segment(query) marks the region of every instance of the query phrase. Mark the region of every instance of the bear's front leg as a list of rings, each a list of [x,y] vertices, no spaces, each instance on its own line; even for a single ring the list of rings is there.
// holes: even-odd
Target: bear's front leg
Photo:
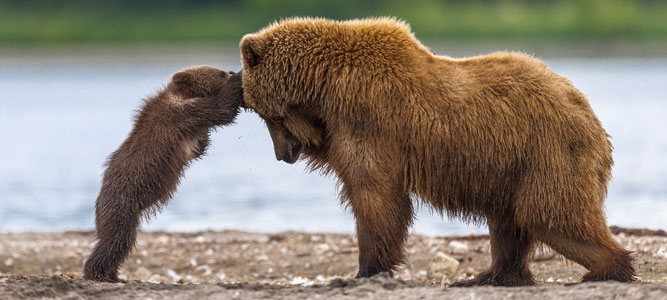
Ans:
[[[392,275],[397,266],[405,261],[404,246],[408,236],[408,230],[414,218],[414,213],[412,203],[407,193],[402,190],[402,184],[398,181],[387,180],[387,178],[377,179],[368,176],[369,172],[361,171],[367,176],[346,176],[349,180],[343,180],[342,195],[345,201],[349,203],[355,218],[359,252],[359,270],[356,277],[369,277],[381,272],[388,272]]]

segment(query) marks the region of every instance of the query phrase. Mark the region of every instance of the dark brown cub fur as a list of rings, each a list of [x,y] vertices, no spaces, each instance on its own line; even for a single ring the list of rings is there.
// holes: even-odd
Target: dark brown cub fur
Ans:
[[[146,100],[135,121],[134,127],[127,138],[108,160],[102,186],[96,202],[96,228],[98,241],[84,268],[84,277],[91,280],[115,282],[119,281],[117,274],[120,266],[134,246],[141,217],[151,213],[165,205],[175,190],[184,170],[192,160],[201,156],[207,147],[209,130],[215,126],[231,124],[238,113],[242,98],[241,73],[228,73],[216,68],[202,66],[192,68],[176,73],[167,87],[152,97]]]

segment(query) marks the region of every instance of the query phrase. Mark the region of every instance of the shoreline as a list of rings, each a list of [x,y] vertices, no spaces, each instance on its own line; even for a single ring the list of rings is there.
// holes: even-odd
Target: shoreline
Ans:
[[[471,289],[447,288],[447,284],[473,276],[486,268],[490,262],[489,242],[487,235],[455,236],[435,236],[411,235],[406,246],[407,263],[399,267],[393,279],[381,274],[369,279],[355,280],[358,252],[354,235],[347,234],[290,232],[262,233],[230,230],[193,232],[141,232],[135,249],[121,269],[120,275],[128,284],[97,283],[82,279],[82,265],[94,242],[94,233],[90,231],[0,233],[0,299],[19,299],[23,297],[61,298],[76,295],[83,298],[101,297],[111,299],[145,297],[174,299],[191,298],[253,298],[272,297],[287,298],[346,297],[352,299],[370,298],[398,299],[408,297],[469,297],[471,293],[488,298],[502,298],[511,294],[528,299],[538,293],[546,299],[575,295],[582,298],[597,296],[667,296],[667,237],[663,230],[643,230],[612,227],[616,239],[627,249],[634,251],[634,262],[640,278],[637,282],[628,284],[604,282],[569,285],[578,282],[586,270],[543,246],[538,250],[530,267],[539,285],[535,287],[505,288],[478,287]],[[451,262],[447,260],[439,261],[439,257],[454,258]],[[455,265],[441,267],[446,262]]]
[[[0,66],[11,66],[16,64],[16,60],[34,64],[53,64],[61,61],[65,63],[98,63],[110,65],[141,62],[145,64],[157,64],[179,59],[199,59],[214,62],[233,62],[240,64],[240,54],[238,42],[149,42],[145,43],[76,43],[54,44],[0,44]],[[447,40],[423,40],[423,44],[436,54],[457,58],[462,58],[502,51],[518,51],[530,54],[543,59],[667,59],[667,40],[637,39],[594,39],[546,40],[504,39],[469,40],[455,38]]]

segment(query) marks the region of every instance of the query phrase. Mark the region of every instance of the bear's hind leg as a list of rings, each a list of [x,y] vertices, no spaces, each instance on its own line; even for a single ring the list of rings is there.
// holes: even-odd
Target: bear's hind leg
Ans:
[[[120,266],[127,257],[134,246],[136,239],[137,231],[140,221],[140,213],[133,208],[131,204],[120,202],[117,198],[103,197],[99,197],[96,220],[96,229],[98,240],[92,252],[85,263],[84,270],[84,278],[91,280],[109,282],[119,282],[118,274],[118,270]]]
[[[590,272],[583,276],[583,281],[598,281],[613,280],[623,282],[628,282],[633,280],[636,274],[632,263],[631,252],[624,249],[616,243],[611,234],[606,226],[601,225],[595,230],[589,230],[592,234],[586,238],[578,238],[564,232],[553,231],[549,231],[541,235],[540,240],[567,258],[574,261],[588,269]]]
[[[515,223],[511,217],[507,218],[501,218],[495,217],[488,219],[491,248],[492,264],[489,269],[481,273],[475,278],[470,280],[453,283],[450,287],[467,287],[481,285],[504,286],[524,286],[537,284],[536,283],[529,268],[529,263],[535,247],[536,241],[532,234],[521,228]]]

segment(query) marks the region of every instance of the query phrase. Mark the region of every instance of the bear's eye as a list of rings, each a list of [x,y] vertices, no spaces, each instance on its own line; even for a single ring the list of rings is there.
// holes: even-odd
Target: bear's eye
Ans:
[[[228,76],[228,73],[224,71],[221,71],[220,74],[220,76],[224,78]]]

